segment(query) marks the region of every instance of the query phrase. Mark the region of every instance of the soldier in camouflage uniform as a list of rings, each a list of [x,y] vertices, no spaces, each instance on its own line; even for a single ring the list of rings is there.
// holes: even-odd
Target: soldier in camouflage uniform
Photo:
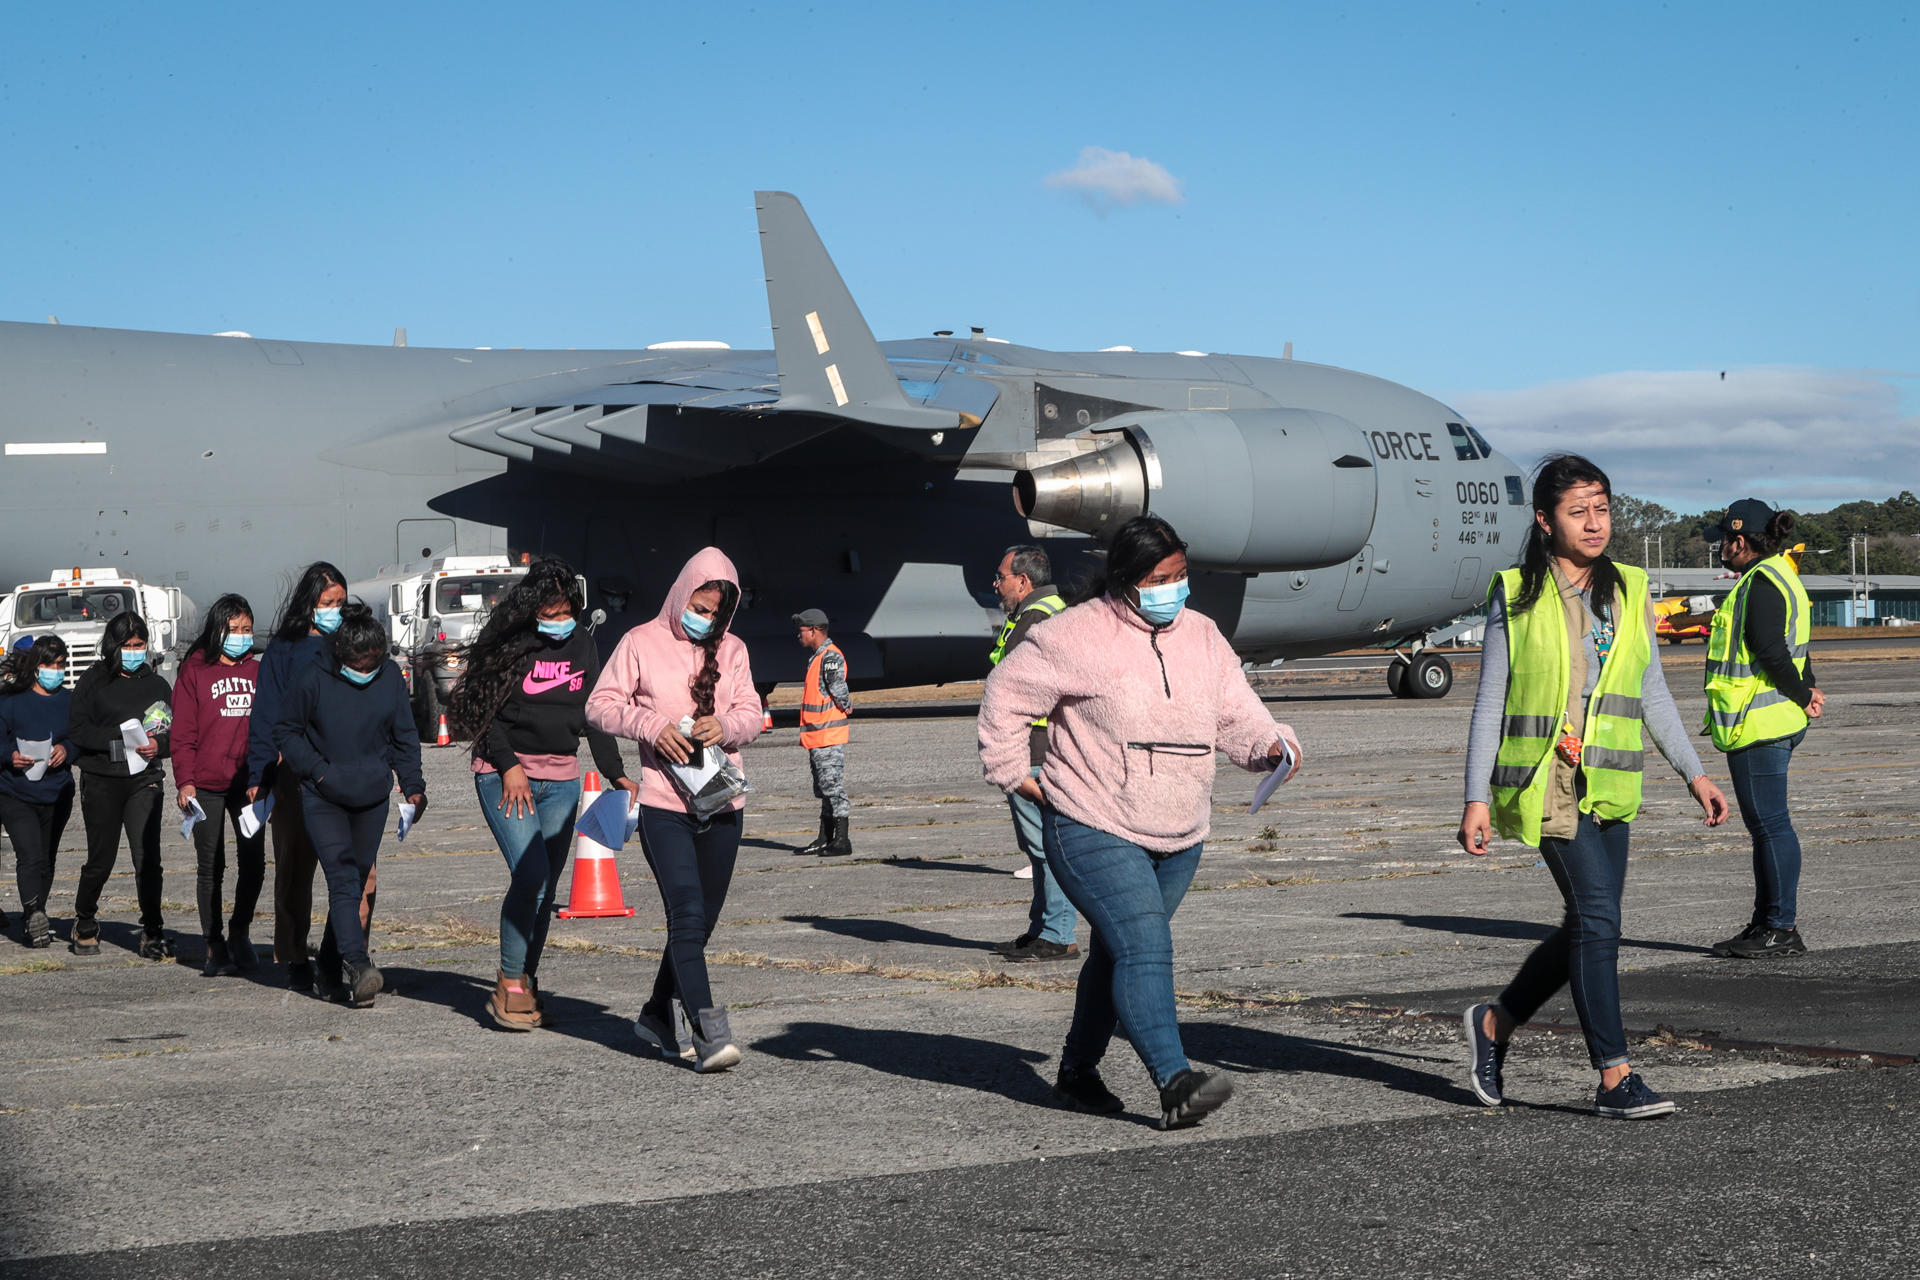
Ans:
[[[850,735],[851,700],[844,654],[829,638],[827,616],[819,609],[809,609],[793,616],[801,646],[814,653],[807,670],[800,715],[801,745],[807,749],[815,796],[821,800],[820,830],[815,840],[795,852],[826,857],[845,856],[852,852],[848,831],[850,810],[845,783],[845,757]]]

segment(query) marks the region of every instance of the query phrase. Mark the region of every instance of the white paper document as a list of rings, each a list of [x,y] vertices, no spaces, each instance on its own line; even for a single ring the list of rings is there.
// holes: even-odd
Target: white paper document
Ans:
[[[130,776],[138,775],[147,768],[149,761],[138,754],[138,749],[147,746],[151,740],[138,720],[129,719],[121,723],[120,727],[123,743],[126,748],[126,762]]]
[[[40,781],[48,771],[52,745],[52,739],[45,740],[17,740],[16,751],[36,762],[25,771],[24,776],[27,781]]]
[[[1276,768],[1261,781],[1257,788],[1248,815],[1257,814],[1270,799],[1276,790],[1285,782],[1294,766],[1295,759],[1290,746],[1282,742],[1282,756]]]
[[[258,833],[268,820],[274,808],[274,795],[270,792],[263,792],[254,803],[243,809],[238,820],[241,834],[249,839]]]
[[[184,815],[180,830],[183,839],[191,840],[194,827],[200,822],[206,820],[206,815],[197,798],[189,801],[189,806]]]
[[[396,835],[397,840],[404,841],[413,826],[417,811],[415,804],[407,801],[403,801],[397,805],[398,819]]]

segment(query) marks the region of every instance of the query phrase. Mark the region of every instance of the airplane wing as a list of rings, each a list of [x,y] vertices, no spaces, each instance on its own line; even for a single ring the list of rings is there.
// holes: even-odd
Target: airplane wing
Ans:
[[[756,464],[830,433],[851,428],[914,453],[942,443],[942,432],[979,427],[997,392],[987,383],[958,376],[909,381],[919,396],[911,398],[885,356],[797,198],[785,192],[755,193],[775,348],[771,368],[761,359],[718,363],[703,351],[700,364],[688,367],[685,355],[662,353],[628,365],[576,370],[490,391],[457,405],[453,440],[522,463],[606,474],[610,470],[658,482]]]

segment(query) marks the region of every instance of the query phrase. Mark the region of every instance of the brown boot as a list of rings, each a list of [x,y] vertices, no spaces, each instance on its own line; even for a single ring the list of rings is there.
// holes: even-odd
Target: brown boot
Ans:
[[[488,1011],[496,1023],[506,1029],[514,1031],[530,1031],[540,1026],[540,1016],[533,991],[522,977],[508,978],[503,971],[497,971],[496,986],[488,1002]]]
[[[523,983],[534,999],[537,1020],[536,1025],[542,1028],[553,1026],[554,1020],[540,991],[536,975],[532,971],[523,973]]]

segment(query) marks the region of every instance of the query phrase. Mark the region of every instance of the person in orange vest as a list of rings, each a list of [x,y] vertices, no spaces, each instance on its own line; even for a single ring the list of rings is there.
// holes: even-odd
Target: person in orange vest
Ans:
[[[816,839],[795,853],[827,857],[848,856],[852,851],[848,831],[850,807],[845,784],[846,747],[850,739],[851,700],[844,654],[829,638],[827,616],[820,609],[809,609],[793,616],[801,646],[814,654],[807,669],[800,713],[800,744],[807,749],[814,793],[821,801],[820,827]]]

